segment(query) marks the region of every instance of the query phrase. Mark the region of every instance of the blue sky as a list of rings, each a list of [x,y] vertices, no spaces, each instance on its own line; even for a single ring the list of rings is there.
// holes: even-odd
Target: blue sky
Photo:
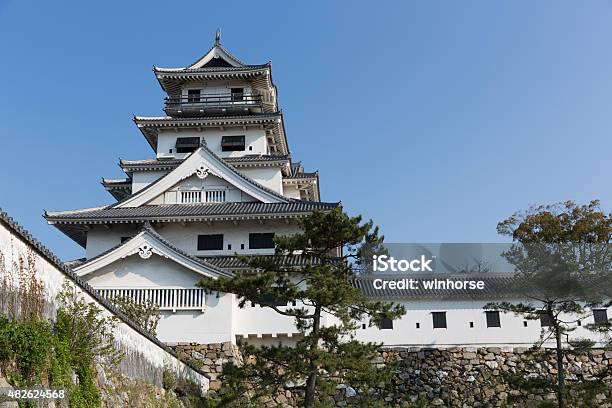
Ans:
[[[59,210],[95,206],[113,201],[99,183],[100,177],[121,177],[117,158],[134,159],[153,157],[152,151],[131,120],[133,114],[160,115],[164,96],[151,71],[152,66],[185,66],[210,49],[217,26],[222,29],[222,44],[247,63],[272,62],[292,153],[309,170],[320,170],[324,201],[342,201],[347,211],[375,219],[390,242],[498,242],[496,222],[527,206],[573,199],[582,202],[598,197],[607,210],[612,203],[609,174],[612,120],[612,3],[608,1],[470,2],[443,1],[395,2],[163,2],[153,1],[57,2],[0,0],[0,136],[4,153],[0,162],[0,206],[64,259],[82,256],[82,249],[42,220],[43,209]]]

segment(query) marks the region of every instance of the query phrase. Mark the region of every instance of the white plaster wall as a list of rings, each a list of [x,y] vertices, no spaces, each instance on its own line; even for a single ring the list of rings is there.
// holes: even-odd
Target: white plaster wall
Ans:
[[[301,198],[299,188],[295,185],[287,185],[283,186],[283,195],[290,198],[299,199]]]
[[[125,323],[121,320],[114,333],[119,348],[141,354],[152,366],[161,370],[164,366],[168,367],[181,377],[190,378],[201,386],[203,390],[208,390],[208,379],[190,368],[181,361]],[[34,248],[0,221],[0,251],[3,255],[4,261],[4,273],[9,274],[14,286],[18,285],[12,266],[21,257],[27,257],[28,250]],[[59,269],[39,253],[35,251],[36,255],[37,277],[43,281],[45,297],[49,302],[55,303],[56,296],[62,289],[64,283],[67,278],[64,272]],[[89,295],[76,286],[85,301],[92,303],[96,303],[106,316],[110,316],[111,312]]]
[[[234,321],[232,308],[234,295],[228,294],[222,294],[217,298],[215,294],[208,294],[206,301],[206,309],[204,313],[197,311],[178,311],[174,313],[167,311],[161,312],[161,318],[158,324],[157,333],[160,340],[171,343],[182,342],[194,342],[204,344],[224,342],[230,341],[235,342],[235,336],[233,330]]]
[[[295,324],[295,320],[291,317],[282,315],[269,308],[257,305],[253,305],[248,301],[242,309],[237,307],[234,313],[235,327],[235,334],[241,336],[269,336],[273,339],[287,334],[298,334]],[[286,307],[282,306],[278,308],[282,310],[293,307],[290,305]]]
[[[369,327],[362,329],[357,330],[357,339],[363,341],[381,342],[388,346],[424,346],[441,347],[462,345],[467,346],[494,346],[498,345],[531,346],[540,338],[541,329],[540,320],[527,320],[527,327],[523,327],[524,318],[513,314],[500,313],[501,328],[488,328],[486,324],[486,316],[483,308],[487,301],[458,301],[438,300],[429,301],[399,302],[405,306],[407,312],[401,319],[393,321],[393,329],[379,329],[375,327]],[[433,328],[432,312],[446,312],[447,328]],[[593,334],[582,327],[578,327],[576,331],[572,332],[571,338],[587,337],[596,339]],[[474,328],[470,328],[469,322],[474,322]],[[416,329],[416,323],[420,323],[420,328]]]
[[[255,233],[274,232],[278,235],[286,235],[296,233],[300,230],[294,220],[288,224],[283,221],[266,220],[262,225],[259,221],[240,221],[235,224],[231,221],[221,221],[213,222],[209,225],[205,222],[189,222],[184,225],[180,223],[169,223],[156,225],[157,232],[181,249],[192,255],[201,256],[206,256],[244,254],[274,254],[274,249],[249,249],[249,233]],[[94,226],[87,234],[86,258],[91,258],[120,244],[121,237],[136,235],[140,224],[131,224],[127,226],[119,225],[107,230],[101,226]],[[224,234],[224,251],[197,251],[197,236],[201,234]],[[231,250],[226,246],[231,243]],[[241,244],[244,244],[244,249],[241,249]]]
[[[139,226],[138,224],[132,224],[120,225],[114,225],[109,229],[99,225],[93,226],[88,232],[87,237],[85,257],[88,259],[93,257],[120,244],[122,237],[131,237],[137,233]]]
[[[133,194],[141,190],[157,180],[168,173],[164,171],[144,171],[140,172],[132,172],[132,194]]]
[[[282,174],[280,168],[270,167],[264,167],[262,168],[245,168],[239,169],[240,172],[266,187],[267,187],[282,195],[284,194],[283,190],[282,179]]]
[[[172,261],[154,254],[148,259],[142,259],[136,254],[112,263],[84,277],[91,286],[98,287],[133,287],[152,288],[160,286],[175,286],[188,288],[194,287],[201,277],[201,276]]]
[[[178,247],[190,254],[199,256],[232,255],[236,253],[248,255],[257,254],[273,254],[275,249],[249,249],[249,233],[257,233],[274,232],[278,235],[286,235],[298,232],[298,227],[294,222],[287,224],[283,221],[267,221],[261,224],[257,221],[239,221],[237,225],[230,221],[213,222],[210,226],[204,222],[192,222],[188,223],[184,226],[178,223],[169,223],[158,229],[158,233]],[[224,250],[220,251],[197,251],[197,236],[201,234],[224,234]],[[228,244],[231,244],[231,249],[228,249]],[[244,244],[244,249],[241,249],[241,244]]]
[[[179,137],[198,137],[205,140],[208,148],[221,157],[238,157],[251,154],[267,154],[268,150],[267,140],[265,134],[265,130],[254,127],[249,127],[245,129],[241,127],[226,127],[223,131],[218,128],[204,128],[200,131],[193,129],[160,130],[158,137],[158,144],[157,157],[173,157],[179,159],[186,157],[189,153],[176,153],[176,139]],[[240,135],[245,135],[245,151],[232,151],[226,152],[222,151],[221,144],[222,136],[237,136]],[[169,152],[171,148],[173,153]]]

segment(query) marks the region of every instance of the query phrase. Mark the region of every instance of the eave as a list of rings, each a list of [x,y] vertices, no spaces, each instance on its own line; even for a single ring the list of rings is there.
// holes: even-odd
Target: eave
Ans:
[[[206,68],[197,68],[193,69],[185,68],[164,68],[154,67],[153,71],[162,89],[170,95],[178,93],[183,85],[188,82],[216,80],[231,79],[254,80],[261,78],[262,82],[268,90],[274,90],[275,86],[272,81],[271,68],[271,63],[266,64],[240,67]]]
[[[256,155],[248,156],[238,157],[226,157],[221,159],[236,168],[265,167],[288,167],[291,159],[288,155],[279,156],[267,155]],[[172,170],[180,165],[184,159],[153,159],[149,160],[120,160],[119,165],[123,171],[129,174],[136,171],[163,171]]]
[[[85,248],[87,234],[93,225],[103,225],[109,228],[117,224],[133,225],[148,222],[162,223],[211,222],[235,222],[254,220],[284,220],[288,222],[293,219],[297,219],[309,216],[315,210],[330,210],[341,205],[338,203],[322,203],[295,201],[291,203],[262,204],[258,203],[236,203],[214,204],[184,205],[179,204],[168,206],[150,206],[134,208],[115,209],[108,206],[89,209],[58,212],[45,211],[44,216],[48,223],[54,226]],[[238,211],[232,212],[233,208]]]

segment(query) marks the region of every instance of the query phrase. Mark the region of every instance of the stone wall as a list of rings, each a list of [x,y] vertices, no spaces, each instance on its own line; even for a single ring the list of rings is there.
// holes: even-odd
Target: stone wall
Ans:
[[[373,364],[396,364],[396,373],[390,384],[375,384],[365,397],[350,387],[339,387],[336,397],[336,406],[365,406],[359,398],[381,401],[387,407],[504,407],[527,408],[543,406],[547,401],[556,406],[554,393],[535,390],[528,391],[522,390],[514,383],[516,379],[543,378],[554,381],[557,373],[556,360],[552,351],[490,347],[486,348],[459,348],[437,349],[395,348],[382,349]],[[569,384],[602,384],[606,389],[583,394],[577,399],[569,403],[568,407],[589,407],[612,408],[612,351],[596,349],[586,352],[566,355],[567,380]],[[218,379],[223,364],[228,361],[241,363],[242,359],[236,346],[230,343],[203,345],[180,343],[174,346],[179,356],[199,361],[202,370],[211,376],[211,390],[217,390],[221,385]],[[271,407],[298,407],[290,392],[265,402]]]
[[[190,343],[183,343],[169,344],[176,352],[179,358],[190,361],[202,371],[210,377],[209,390],[214,391],[218,390],[221,384],[218,378],[222,371],[222,365],[230,361],[237,365],[242,364],[242,359],[238,347],[230,342],[223,343],[204,344]]]
[[[412,402],[427,401],[427,406],[454,407],[537,407],[547,400],[555,401],[555,395],[551,393],[521,390],[515,383],[516,379],[542,378],[554,381],[557,374],[554,352],[541,350],[533,352],[525,348],[503,349],[496,347],[483,348],[417,349],[395,348],[381,350],[376,362],[380,364],[397,363],[397,370],[391,387],[379,388],[372,390],[376,398],[384,400],[388,406],[408,406]],[[569,406],[612,407],[612,352],[598,349],[574,355],[568,354],[565,361],[568,373],[567,378],[569,384],[596,382],[606,385],[606,390],[593,392],[591,402],[583,394],[579,401],[572,402]],[[342,406],[356,397],[346,397],[353,394],[352,390],[338,393],[338,405]],[[597,376],[603,373],[607,373],[603,379]],[[511,401],[519,397],[521,401]]]

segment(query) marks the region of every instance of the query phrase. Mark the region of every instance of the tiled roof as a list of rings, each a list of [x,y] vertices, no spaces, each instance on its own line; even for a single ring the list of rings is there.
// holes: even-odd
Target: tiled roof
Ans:
[[[154,72],[162,74],[167,73],[172,74],[191,73],[189,74],[206,73],[210,73],[221,74],[225,72],[239,72],[243,71],[246,72],[256,70],[260,70],[265,69],[270,67],[270,63],[265,64],[251,65],[247,65],[236,67],[212,67],[190,68],[170,68],[154,67]]]
[[[288,255],[249,255],[254,257],[263,258],[267,260],[272,260],[277,264],[284,267],[302,267],[308,265],[316,265],[320,263],[317,259],[298,255],[286,256]],[[209,257],[200,257],[209,263],[224,269],[241,269],[248,268],[248,265],[243,262],[238,256],[211,256]]]
[[[516,282],[516,274],[504,273],[464,274],[460,275],[438,274],[433,273],[425,275],[414,275],[410,276],[402,275],[382,275],[372,274],[358,277],[351,281],[352,285],[361,290],[364,295],[372,299],[391,300],[436,299],[442,300],[463,299],[484,299],[506,297],[513,292],[514,283]],[[469,280],[484,281],[484,289],[480,290],[474,290],[464,289],[460,290],[448,289],[424,289],[421,281],[434,279],[443,280],[449,279],[455,281]],[[388,287],[383,289],[375,289],[374,284],[374,280],[379,278],[385,280],[395,280],[405,278],[412,278],[419,281],[419,289],[389,289]]]
[[[118,179],[112,179],[102,178],[101,180],[101,184],[106,187],[111,188],[130,188],[131,190],[132,181],[130,178]]]
[[[215,124],[222,124],[235,122],[258,123],[265,120],[273,121],[281,117],[280,111],[279,113],[267,113],[244,115],[207,116],[191,118],[176,118],[168,116],[153,116],[149,117],[145,116],[134,116],[134,121],[137,123],[142,122],[143,125],[147,122],[152,123],[160,122],[170,124],[194,124],[196,125],[200,123]]]
[[[291,179],[310,178],[316,178],[318,177],[318,173],[316,172],[299,172],[301,173],[297,173],[293,174],[289,177],[287,177]]]
[[[325,210],[337,207],[339,203],[312,202],[295,200],[287,203],[234,202],[197,204],[179,204],[118,208],[108,207],[93,209],[53,212],[47,210],[44,215],[47,220],[51,222],[113,221],[124,222],[140,222],[144,220],[184,219],[213,218],[221,218],[231,216],[261,216],[285,214],[291,215],[310,212],[316,210]]]
[[[26,243],[30,245],[44,258],[60,271],[71,281],[122,321],[140,334],[184,363],[196,372],[207,378],[211,377],[193,365],[190,361],[181,359],[175,351],[171,349],[150,333],[146,331],[140,326],[115,307],[114,304],[98,295],[96,291],[86,282],[76,275],[72,269],[65,264],[54,254],[9,216],[0,209],[0,222],[5,224],[8,228],[21,237]]]
[[[119,166],[125,170],[163,170],[177,168],[185,159],[147,159],[145,160],[120,160]],[[228,157],[222,158],[222,160],[235,166],[243,164],[257,163],[284,162],[289,161],[290,157],[287,155],[246,155],[241,157]]]

